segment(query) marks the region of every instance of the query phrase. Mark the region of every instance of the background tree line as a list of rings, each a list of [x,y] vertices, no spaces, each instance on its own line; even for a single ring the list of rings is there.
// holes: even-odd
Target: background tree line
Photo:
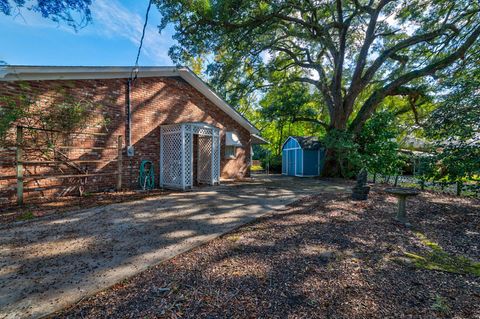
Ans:
[[[402,163],[397,152],[404,136],[428,139],[430,158],[423,171],[426,178],[454,180],[478,178],[479,163],[478,148],[480,115],[478,105],[480,80],[479,69],[480,3],[475,0],[327,0],[285,0],[265,1],[243,0],[152,0],[162,15],[160,31],[169,24],[174,25],[177,44],[170,49],[170,55],[175,63],[189,66],[242,113],[256,124],[271,143],[261,151],[278,162],[281,144],[288,135],[316,135],[322,138],[328,149],[327,174],[351,176],[363,165],[372,171],[388,174],[398,171]],[[46,1],[0,0],[0,11],[8,15],[22,8],[38,12],[46,18],[65,23],[77,30],[91,21],[90,8],[92,0]]]

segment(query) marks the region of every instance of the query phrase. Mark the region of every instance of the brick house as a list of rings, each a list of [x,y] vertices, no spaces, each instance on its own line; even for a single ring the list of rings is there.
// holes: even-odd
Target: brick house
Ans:
[[[181,67],[139,67],[134,70],[130,67],[2,66],[0,70],[0,97],[13,97],[34,92],[43,105],[62,102],[63,96],[67,95],[75,100],[88,101],[100,107],[92,110],[88,123],[81,128],[81,132],[99,134],[92,137],[76,138],[70,142],[71,148],[66,156],[73,161],[81,162],[88,172],[105,173],[89,178],[83,183],[87,191],[98,191],[114,188],[116,176],[107,174],[121,167],[122,188],[134,189],[139,187],[137,180],[141,160],[149,160],[154,166],[156,187],[169,185],[165,179],[182,179],[179,185],[184,189],[195,186],[200,180],[200,175],[212,176],[206,183],[216,184],[222,179],[240,179],[250,175],[251,149],[252,144],[265,142],[253,125],[220,97],[189,69]],[[25,168],[25,192],[45,195],[73,190],[79,178],[47,178],[53,174],[67,174],[71,167],[33,165]],[[0,150],[1,161],[0,170],[0,198],[11,199],[16,189],[14,133],[10,131],[10,147],[4,145]],[[94,147],[100,145],[116,145],[118,136],[123,136],[121,166],[116,165],[117,151],[112,147]],[[169,134],[176,129],[176,140],[168,139]],[[29,154],[30,160],[35,160],[36,155]]]

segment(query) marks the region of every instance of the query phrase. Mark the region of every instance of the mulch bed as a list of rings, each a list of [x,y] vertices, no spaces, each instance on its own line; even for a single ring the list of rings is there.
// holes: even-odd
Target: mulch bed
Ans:
[[[380,188],[374,188],[367,202],[354,202],[345,194],[322,194],[302,199],[284,210],[275,212],[205,245],[176,257],[80,302],[54,317],[61,318],[279,318],[480,318],[480,277],[420,269],[401,261],[406,252],[422,253],[429,250],[416,235],[419,231],[430,240],[437,243],[448,253],[467,257],[477,261],[480,255],[480,201],[430,193],[424,193],[406,203],[413,228],[406,228],[393,220],[396,209],[396,199],[383,192]]]

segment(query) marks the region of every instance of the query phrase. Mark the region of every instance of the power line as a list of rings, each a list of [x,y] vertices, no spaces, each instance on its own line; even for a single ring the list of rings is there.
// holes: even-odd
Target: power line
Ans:
[[[132,70],[131,79],[133,76],[134,71],[135,73],[135,78],[138,71],[138,65],[139,59],[141,52],[145,35],[146,29],[148,22],[149,13],[151,8],[152,2],[152,0],[149,0],[149,1],[145,17],[145,21],[143,27],[139,45],[135,61],[134,67]]]

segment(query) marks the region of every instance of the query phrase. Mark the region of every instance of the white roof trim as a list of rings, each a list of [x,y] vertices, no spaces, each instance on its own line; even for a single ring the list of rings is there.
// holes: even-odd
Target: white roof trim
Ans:
[[[281,149],[283,150],[284,147],[287,142],[291,139],[295,140],[299,146],[299,149],[301,149],[301,146],[297,139],[296,140],[293,136],[289,136],[282,145]]]
[[[252,141],[251,139],[252,144],[270,144],[270,142],[263,138],[259,135],[255,134],[250,135],[252,136]]]
[[[0,82],[5,81],[21,81],[44,80],[71,80],[129,78],[134,67],[128,66],[124,67],[104,66],[23,66],[7,65],[5,66],[0,66]],[[227,103],[204,82],[189,69],[185,67],[169,67],[162,66],[158,67],[138,67],[137,77],[180,77],[196,89],[248,131],[252,134],[259,134],[258,129],[254,127],[251,123]]]

